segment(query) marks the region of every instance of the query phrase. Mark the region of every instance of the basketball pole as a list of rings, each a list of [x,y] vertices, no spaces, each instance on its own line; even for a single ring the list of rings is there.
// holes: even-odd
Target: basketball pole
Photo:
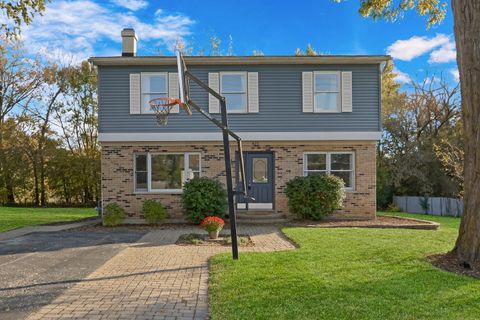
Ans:
[[[196,103],[191,100],[187,103],[222,130],[225,164],[227,191],[228,206],[232,244],[232,255],[234,260],[238,260],[239,256],[238,251],[237,228],[235,204],[234,199],[235,193],[239,194],[240,192],[235,192],[233,188],[233,182],[231,165],[230,136],[237,141],[240,154],[239,155],[240,172],[242,180],[243,188],[242,192],[244,196],[247,196],[246,191],[246,186],[245,175],[242,146],[240,137],[228,128],[228,117],[225,97],[222,96],[188,71],[185,71],[185,77],[192,80],[209,93],[213,95],[220,102],[221,122],[202,109]]]
[[[232,255],[234,260],[238,260],[237,228],[236,221],[236,216],[234,200],[234,194],[232,178],[231,161],[230,147],[228,127],[227,111],[226,106],[226,102],[224,96],[220,100],[221,114],[221,118],[223,127],[222,131],[223,135],[224,153],[225,164],[226,178],[228,201],[229,212],[229,216],[231,232],[232,246]]]

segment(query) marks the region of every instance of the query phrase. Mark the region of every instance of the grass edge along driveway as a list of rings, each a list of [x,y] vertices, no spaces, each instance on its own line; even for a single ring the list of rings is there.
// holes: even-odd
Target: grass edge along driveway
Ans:
[[[284,228],[285,234],[299,244],[300,248],[292,251],[268,253],[242,253],[239,261],[233,262],[229,254],[214,256],[211,261],[210,300],[212,319],[477,319],[480,312],[480,280],[445,272],[432,266],[425,257],[431,253],[446,252],[452,248],[457,235],[459,219],[406,214],[395,214],[440,222],[442,227],[436,231],[426,230],[342,228],[336,229]]]
[[[92,208],[34,208],[12,207],[0,207],[0,232],[6,231],[21,227],[52,223],[73,221],[91,217],[97,216],[96,210]]]

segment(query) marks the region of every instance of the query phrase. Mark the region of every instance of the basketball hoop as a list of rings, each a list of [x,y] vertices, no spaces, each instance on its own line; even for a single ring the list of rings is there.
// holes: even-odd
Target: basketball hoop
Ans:
[[[176,98],[170,98],[157,98],[149,100],[150,108],[154,111],[158,124],[165,127],[168,123],[168,117],[172,109],[177,105],[182,105],[181,100]]]

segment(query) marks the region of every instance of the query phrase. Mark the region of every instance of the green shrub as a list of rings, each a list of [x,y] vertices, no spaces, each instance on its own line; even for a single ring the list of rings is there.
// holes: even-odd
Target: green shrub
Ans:
[[[154,200],[147,200],[145,201],[144,201],[142,210],[146,221],[150,224],[158,224],[162,221],[163,221],[166,215],[166,210],[164,206],[160,203]]]
[[[109,203],[104,209],[102,216],[104,226],[116,226],[122,224],[125,218],[125,212],[123,208],[121,207],[116,203]]]
[[[224,218],[226,214],[227,204],[227,194],[222,185],[217,181],[213,179],[205,177],[200,177],[198,178],[194,178],[185,183],[182,196],[182,203],[187,220],[192,223],[198,224],[207,216],[215,216]]]
[[[397,206],[393,203],[391,203],[387,206],[386,211],[389,212],[400,212],[401,210],[401,208]]]
[[[287,196],[289,209],[294,213],[303,218],[309,218],[317,220],[322,218],[330,214],[336,209],[341,208],[345,197],[344,184],[343,180],[333,175],[311,175],[307,176],[299,176],[287,182],[285,191]]]

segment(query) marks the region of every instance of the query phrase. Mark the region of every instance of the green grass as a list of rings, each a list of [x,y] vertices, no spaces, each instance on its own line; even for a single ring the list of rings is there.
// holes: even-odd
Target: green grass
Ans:
[[[0,207],[0,232],[14,229],[19,227],[43,224],[58,222],[72,221],[86,218],[96,216],[97,212],[92,208],[31,208],[9,207]]]
[[[300,245],[299,249],[287,252],[265,253],[242,253],[239,261],[233,262],[229,254],[216,255],[211,262],[210,294],[213,319],[449,319],[480,319],[480,280],[457,275],[437,269],[426,261],[426,256],[433,253],[446,252],[452,249],[457,233],[460,219],[394,213],[401,215],[440,222],[442,227],[438,231],[395,229],[345,229],[284,228],[285,234]]]

